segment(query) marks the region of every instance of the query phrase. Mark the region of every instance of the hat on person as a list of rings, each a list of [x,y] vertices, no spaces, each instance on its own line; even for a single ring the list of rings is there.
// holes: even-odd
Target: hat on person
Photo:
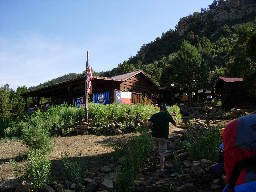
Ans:
[[[166,106],[165,105],[161,105],[160,108],[161,112],[163,110],[167,110]]]

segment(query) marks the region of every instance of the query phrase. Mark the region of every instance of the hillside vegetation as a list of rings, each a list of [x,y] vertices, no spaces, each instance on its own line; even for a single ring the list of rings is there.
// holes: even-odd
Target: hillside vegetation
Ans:
[[[147,44],[142,45],[136,55],[121,63],[115,68],[109,71],[101,72],[100,75],[105,76],[112,76],[121,74],[140,69],[144,70],[156,83],[163,87],[175,84],[178,88],[190,90],[190,89],[207,88],[212,89],[216,80],[219,76],[236,77],[244,77],[248,92],[252,95],[256,95],[255,79],[256,75],[256,66],[254,52],[255,54],[256,20],[256,1],[231,0],[227,1],[221,0],[214,0],[208,9],[202,9],[200,13],[193,13],[192,15],[182,18],[174,30],[171,29]]]

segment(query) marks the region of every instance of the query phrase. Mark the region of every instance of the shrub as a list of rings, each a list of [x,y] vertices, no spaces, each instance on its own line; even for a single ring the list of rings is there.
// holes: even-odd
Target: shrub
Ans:
[[[65,106],[54,106],[49,108],[46,112],[42,112],[38,110],[31,115],[30,116],[26,116],[23,120],[16,121],[9,123],[9,126],[4,130],[5,134],[5,136],[10,137],[16,136],[19,137],[22,135],[24,129],[28,129],[28,127],[39,127],[46,132],[48,132],[52,135],[61,135],[69,131],[66,128],[73,125],[76,121],[82,119],[85,115],[84,110],[85,109],[81,108],[72,107],[64,105]]]
[[[220,127],[205,127],[200,126],[193,128],[189,129],[185,132],[185,136],[187,140],[187,142],[185,145],[189,152],[193,160],[207,159],[215,161],[217,160],[219,153],[219,149],[218,147],[221,142],[221,138],[219,132]]]
[[[31,185],[31,188],[36,191],[41,188],[50,181],[51,164],[50,162],[41,150],[33,150],[29,152],[28,157],[28,166],[26,172],[26,176]]]
[[[44,153],[50,152],[52,148],[51,139],[49,133],[41,127],[40,126],[36,127],[32,125],[34,124],[29,124],[22,130],[23,132],[22,140],[32,151],[33,149],[40,150]]]
[[[125,160],[122,163],[122,167],[121,171],[118,175],[116,190],[119,191],[130,191],[132,186],[133,186],[133,181],[139,170],[145,161],[146,157],[150,154],[151,148],[151,146],[150,137],[148,133],[142,133],[142,134],[129,140],[125,143],[120,144],[118,145],[114,145],[114,149],[115,149],[119,157],[121,157]]]
[[[176,122],[177,123],[181,122],[182,118],[182,115],[180,111],[180,107],[176,104],[174,105],[169,107],[168,109],[169,113],[173,116],[173,118]]]
[[[77,182],[81,181],[82,177],[82,169],[83,171],[82,166],[83,168],[82,164],[76,161],[73,161],[69,160],[67,155],[64,155],[62,159],[63,171],[66,178],[67,179],[71,180],[69,181]]]

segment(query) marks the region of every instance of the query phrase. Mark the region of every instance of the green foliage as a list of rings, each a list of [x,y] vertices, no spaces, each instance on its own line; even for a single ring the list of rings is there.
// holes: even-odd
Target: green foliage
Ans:
[[[20,121],[14,121],[10,123],[9,127],[5,129],[5,134],[9,137],[16,136],[20,137],[23,132],[27,135],[32,134],[32,130],[35,129],[34,131],[38,129],[39,130],[41,130],[37,132],[39,135],[39,132],[50,133],[50,135],[60,135],[64,134],[68,132],[68,127],[73,126],[73,125],[77,120],[81,120],[85,115],[84,110],[84,108],[80,108],[65,106],[55,106],[51,107],[45,112],[38,111]],[[32,129],[31,131],[29,130]]]
[[[219,153],[218,147],[221,142],[221,140],[219,132],[220,127],[203,127],[199,126],[187,130],[185,134],[185,136],[187,140],[186,147],[188,150],[190,154],[192,159],[195,160],[206,159],[216,161]]]
[[[84,112],[84,108],[80,108],[64,106],[58,106],[50,108],[45,112],[38,111],[20,121],[12,121],[9,125],[5,130],[5,136],[10,137],[19,137],[22,135],[25,143],[29,146],[36,148],[40,148],[41,145],[44,149],[48,149],[47,145],[42,143],[47,143],[49,139],[49,136],[56,135],[61,135],[65,134],[69,132],[69,127],[72,128],[75,122],[84,118],[85,114]],[[123,132],[130,131],[139,131],[141,127],[147,119],[151,117],[151,115],[159,111],[159,109],[151,105],[135,104],[137,105],[127,105],[117,104],[101,105],[93,103],[89,103],[89,111],[90,125],[95,132],[111,134],[114,128],[120,128]],[[182,117],[178,105],[173,106],[169,107],[169,111],[172,115],[175,111],[174,119],[179,123]]]
[[[181,88],[185,88],[189,90],[191,93],[191,91],[199,88],[206,82],[206,78],[208,78],[204,75],[207,74],[206,69],[203,62],[202,61],[202,57],[200,53],[198,52],[197,48],[193,46],[189,43],[187,41],[183,41],[183,42],[180,49],[177,53],[176,57],[174,57],[172,61],[174,74],[175,74],[173,78],[175,83],[177,83]]]
[[[122,157],[123,159],[121,172],[118,175],[117,183],[116,188],[117,191],[131,191],[131,189],[133,185],[133,181],[139,170],[145,161],[145,159],[150,153],[151,149],[151,145],[150,136],[149,134],[145,132],[138,136],[131,139],[124,143],[120,143],[119,145],[115,145],[113,146],[116,151],[119,155],[119,157]]]
[[[256,33],[254,29],[254,33],[252,33],[248,40],[246,48],[247,55],[255,62],[256,62],[256,53],[255,55],[256,51],[256,42],[255,44],[256,40]]]
[[[82,168],[83,166],[81,162],[76,161],[68,159],[68,157],[66,153],[62,158],[63,171],[66,178],[67,179],[74,182],[78,182],[81,181],[82,177],[82,173],[83,169]]]
[[[10,89],[8,84],[4,85],[4,86],[0,88],[0,122],[5,122],[10,120],[11,116],[11,99],[10,97],[11,93],[11,89]]]
[[[23,135],[22,136],[22,140],[30,149],[35,150],[40,150],[44,153],[50,152],[52,148],[51,139],[51,138],[48,131],[43,128],[40,124],[38,124],[34,126],[33,122],[30,122],[26,128],[25,126],[22,130]],[[36,123],[38,123],[37,121]]]
[[[12,168],[14,177],[20,179],[22,179],[26,173],[25,174],[26,170],[24,170],[24,167],[19,167],[17,162],[15,160],[11,159],[10,161]]]
[[[36,191],[40,189],[46,185],[50,180],[51,164],[50,160],[47,159],[47,158],[41,150],[33,150],[29,152],[28,157],[28,166],[26,172],[26,176],[31,185],[32,189]]]
[[[180,111],[180,107],[176,104],[170,107],[168,107],[168,111],[172,116],[176,123],[177,123],[181,122],[182,118],[182,115]]]
[[[101,105],[93,103],[89,103],[89,118],[93,120],[94,124],[92,125],[94,130],[96,130],[100,132],[106,132],[109,127],[111,123],[117,123],[121,126],[119,128],[123,129],[125,132],[125,129],[134,130],[138,130],[144,121],[148,119],[151,115],[157,111],[157,109],[150,105],[141,105],[143,104],[131,105],[113,104],[105,105]]]
[[[216,104],[217,107],[221,107],[222,105],[222,101],[220,100],[218,100]]]
[[[25,106],[25,102],[23,98],[19,95],[22,94],[25,90],[26,92],[26,88],[25,86],[21,87],[18,87],[16,92],[15,92],[11,89],[10,89],[8,84],[7,84],[0,88],[0,136],[2,136],[4,135],[4,131],[7,127],[11,125],[12,123],[11,121],[19,119],[23,117],[24,113]]]

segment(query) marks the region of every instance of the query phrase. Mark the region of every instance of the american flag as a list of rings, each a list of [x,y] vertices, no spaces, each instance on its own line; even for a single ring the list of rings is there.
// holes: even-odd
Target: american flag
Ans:
[[[91,67],[88,67],[87,72],[87,89],[88,87],[87,92],[90,93],[92,92],[92,83],[91,82],[93,78],[92,71]]]

